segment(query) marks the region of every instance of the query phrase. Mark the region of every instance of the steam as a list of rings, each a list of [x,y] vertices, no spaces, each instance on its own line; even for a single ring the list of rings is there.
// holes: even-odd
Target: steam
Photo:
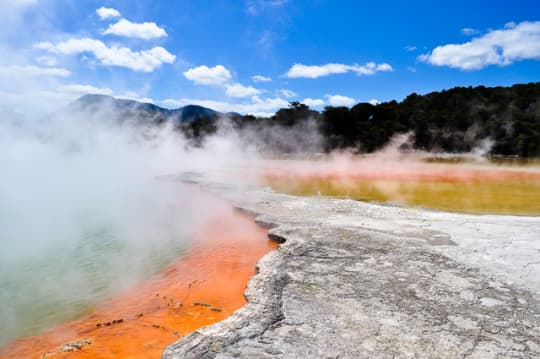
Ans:
[[[250,160],[250,154],[239,150],[232,137],[218,136],[208,139],[203,149],[190,149],[182,136],[167,126],[143,126],[126,121],[118,121],[111,109],[103,108],[91,116],[72,107],[69,112],[64,112],[43,120],[31,120],[15,116],[3,117],[0,122],[0,166],[2,173],[0,184],[0,280],[0,346],[19,336],[35,333],[57,322],[78,315],[92,307],[101,300],[146,278],[180,255],[189,244],[195,230],[204,222],[205,214],[220,210],[216,204],[200,198],[179,183],[155,180],[157,176],[186,171],[228,168]]]
[[[471,153],[473,156],[478,157],[485,158],[491,151],[495,143],[492,139],[488,137],[477,142],[477,144],[472,148]]]
[[[274,125],[269,125],[249,126],[236,132],[236,135],[241,139],[238,143],[256,153],[260,156],[271,157],[269,158],[281,157],[285,154],[292,155],[311,155],[318,154],[323,152],[325,140],[319,130],[319,125],[314,118],[305,118],[292,126]]]

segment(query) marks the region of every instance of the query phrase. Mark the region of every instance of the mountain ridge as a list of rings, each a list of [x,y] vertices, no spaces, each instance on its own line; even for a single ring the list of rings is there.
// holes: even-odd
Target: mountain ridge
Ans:
[[[160,123],[167,121],[176,124],[194,121],[201,118],[216,119],[222,117],[236,117],[241,115],[233,112],[224,113],[205,107],[197,105],[188,105],[174,109],[169,109],[161,107],[152,103],[133,100],[116,98],[108,95],[94,94],[87,94],[80,97],[68,105],[68,109],[96,112],[99,110],[109,109],[113,111],[120,117],[132,116],[136,115],[139,119],[148,120],[153,122]]]

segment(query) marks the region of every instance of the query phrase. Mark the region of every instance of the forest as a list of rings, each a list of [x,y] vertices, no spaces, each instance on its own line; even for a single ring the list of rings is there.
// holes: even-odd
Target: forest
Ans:
[[[307,121],[314,122],[323,139],[323,147],[325,151],[349,148],[361,153],[373,152],[384,146],[392,136],[402,133],[412,132],[414,136],[413,148],[427,151],[457,153],[470,151],[482,141],[487,140],[492,143],[489,155],[532,157],[540,157],[540,83],[531,83],[504,87],[458,87],[439,92],[433,92],[425,95],[411,94],[401,102],[393,101],[373,105],[368,103],[359,103],[352,107],[327,107],[320,113],[299,102],[292,102],[288,108],[280,109],[273,117],[266,119],[249,116],[238,116],[232,119],[239,129],[250,128],[259,133],[265,133],[264,127],[288,129],[297,128]],[[188,124],[198,129],[193,134],[201,135],[205,132],[200,125],[210,123],[206,118]],[[208,126],[209,131],[213,131],[213,126]]]
[[[369,153],[379,150],[396,134],[412,133],[412,149],[434,152],[457,153],[471,152],[481,144],[489,144],[486,154],[494,156],[540,157],[540,82],[504,87],[459,87],[423,95],[412,93],[400,102],[392,101],[377,104],[359,103],[351,107],[327,107],[320,111],[315,110],[300,102],[291,102],[287,108],[279,109],[270,119],[234,113],[221,113],[204,107],[192,105],[173,110],[165,109],[155,105],[115,99],[107,96],[87,95],[75,102],[87,112],[95,113],[97,108],[112,108],[119,118],[154,124],[171,123],[187,137],[194,146],[201,146],[207,136],[225,127],[234,129],[243,141],[260,149],[283,153],[295,153],[328,152],[341,149],[348,149],[358,153]]]

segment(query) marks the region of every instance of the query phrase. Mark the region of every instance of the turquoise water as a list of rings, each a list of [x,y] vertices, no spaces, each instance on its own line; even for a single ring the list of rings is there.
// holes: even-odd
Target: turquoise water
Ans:
[[[56,238],[48,238],[44,243],[36,244],[39,248],[28,248],[25,254],[19,250],[12,250],[11,238],[2,238],[0,245],[0,321],[0,347],[16,337],[36,334],[58,322],[79,317],[91,310],[106,298],[127,288],[147,278],[181,255],[188,243],[187,238],[188,234],[178,228],[166,234],[151,221],[135,226],[140,230],[150,231],[154,230],[155,236],[132,232],[112,216],[107,219],[102,213],[92,216],[87,209],[85,214],[86,218],[78,222],[78,227],[69,231],[69,238],[62,235]],[[136,215],[133,220],[140,221],[145,219]],[[0,228],[5,224],[0,218]],[[49,237],[52,232],[42,234]],[[32,241],[28,241],[27,245],[32,245]],[[180,218],[181,212],[175,214]],[[175,227],[171,222],[171,228]]]

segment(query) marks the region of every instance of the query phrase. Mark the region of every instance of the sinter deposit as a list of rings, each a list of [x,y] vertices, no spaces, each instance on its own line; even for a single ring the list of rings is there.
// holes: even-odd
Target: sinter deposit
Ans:
[[[248,304],[224,321],[201,329],[173,344],[164,351],[163,358],[295,358],[318,357],[328,358],[407,357],[508,357],[531,358],[540,356],[540,271],[539,250],[540,217],[453,214],[320,197],[299,197],[228,184],[207,175],[196,178],[204,188],[230,198],[238,208],[256,214],[259,224],[271,227],[270,236],[284,242],[278,250],[268,254],[258,262],[258,273],[251,280],[246,291]]]

